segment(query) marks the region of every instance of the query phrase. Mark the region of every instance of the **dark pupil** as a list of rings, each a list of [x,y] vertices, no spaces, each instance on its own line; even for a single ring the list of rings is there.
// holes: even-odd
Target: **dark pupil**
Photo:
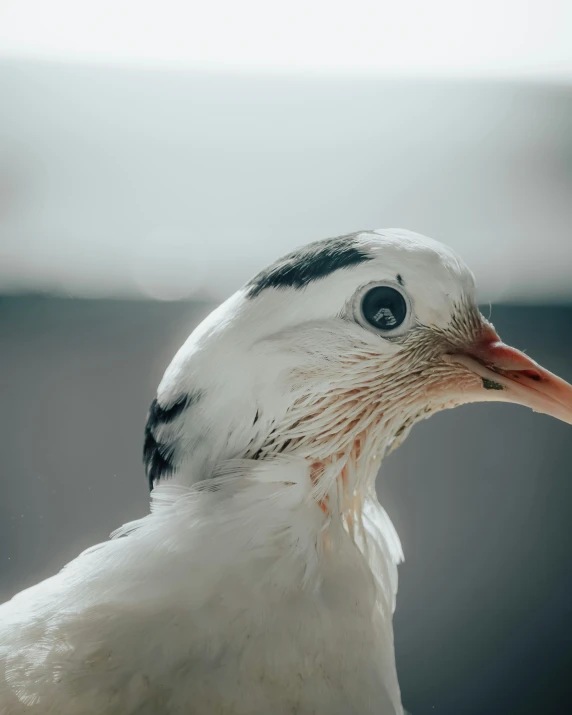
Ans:
[[[405,300],[399,291],[387,286],[377,286],[368,291],[363,298],[362,303],[362,312],[365,319],[373,326],[379,329],[389,331],[402,324],[406,316],[407,308]]]

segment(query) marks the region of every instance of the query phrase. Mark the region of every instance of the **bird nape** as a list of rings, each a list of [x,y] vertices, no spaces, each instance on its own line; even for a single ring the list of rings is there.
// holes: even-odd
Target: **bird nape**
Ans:
[[[67,715],[287,715],[399,715],[403,712],[394,661],[392,620],[402,548],[391,521],[377,500],[374,484],[383,456],[404,440],[415,423],[443,409],[474,401],[511,401],[572,423],[572,387],[522,353],[503,344],[491,324],[478,312],[473,274],[451,250],[434,241],[401,229],[360,232],[311,244],[275,262],[220,306],[192,333],[167,370],[150,409],[145,433],[144,460],[152,492],[151,513],[119,529],[109,541],[86,551],[54,577],[17,595],[0,610],[0,715],[32,713]]]

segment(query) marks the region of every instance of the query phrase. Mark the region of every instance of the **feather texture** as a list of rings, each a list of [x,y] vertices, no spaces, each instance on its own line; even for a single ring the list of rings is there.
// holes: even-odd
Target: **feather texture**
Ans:
[[[111,541],[89,549],[54,577],[22,593],[0,609],[0,651],[4,671],[0,686],[0,714],[36,713],[67,715],[184,713],[188,715],[325,712],[334,714],[401,713],[393,659],[384,656],[392,642],[391,610],[395,589],[393,569],[401,551],[392,526],[373,496],[368,501],[365,521],[369,563],[338,522],[330,523],[315,502],[307,461],[279,459],[267,462],[236,460],[223,464],[211,481],[194,486],[160,485],[153,493],[151,514],[118,530]],[[389,601],[380,608],[377,596],[379,585]]]

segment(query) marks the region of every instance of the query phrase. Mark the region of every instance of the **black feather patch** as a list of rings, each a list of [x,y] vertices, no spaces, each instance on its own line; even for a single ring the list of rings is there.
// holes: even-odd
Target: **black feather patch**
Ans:
[[[164,477],[171,475],[174,470],[173,456],[174,452],[174,443],[167,445],[162,444],[156,440],[151,431],[146,429],[143,452],[143,458],[145,465],[150,489],[152,490],[155,482]]]
[[[166,424],[170,423],[183,412],[192,400],[192,395],[184,395],[167,408],[161,407],[156,399],[153,400],[150,407],[148,417],[148,423],[159,424]]]
[[[338,270],[350,267],[374,259],[367,252],[363,246],[356,241],[357,234],[350,235],[314,242],[283,257],[253,278],[247,285],[247,294],[249,298],[254,298],[267,288],[289,288],[302,289],[312,282],[321,279]]]
[[[194,403],[198,402],[202,395],[199,390],[182,396],[173,403],[166,407],[161,406],[156,398],[152,402],[148,414],[145,430],[143,453],[143,460],[150,488],[160,479],[171,475],[175,468],[175,452],[177,440],[175,435],[159,437],[158,433],[161,427],[170,424]]]

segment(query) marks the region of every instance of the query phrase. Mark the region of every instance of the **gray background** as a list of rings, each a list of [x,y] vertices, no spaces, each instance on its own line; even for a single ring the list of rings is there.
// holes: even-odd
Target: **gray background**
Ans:
[[[434,236],[457,248],[477,274],[483,302],[506,341],[524,349],[551,370],[572,381],[572,91],[569,86],[520,82],[383,80],[372,78],[176,71],[1,60],[0,65],[0,452],[0,599],[48,575],[122,523],[146,513],[149,499],[141,461],[144,417],[161,375],[176,349],[206,312],[269,261],[306,241],[369,227],[402,226]],[[572,428],[517,406],[469,405],[418,425],[403,447],[386,461],[379,482],[380,496],[401,535],[405,551],[395,623],[398,667],[405,705],[415,715],[562,714],[572,712],[571,501]]]

